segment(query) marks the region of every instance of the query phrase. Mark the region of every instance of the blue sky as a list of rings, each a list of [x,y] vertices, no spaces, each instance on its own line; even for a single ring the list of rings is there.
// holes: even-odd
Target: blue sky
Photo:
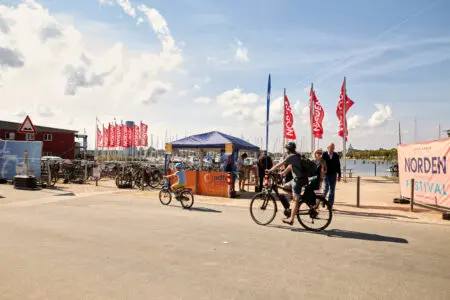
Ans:
[[[343,77],[347,76],[348,95],[356,102],[347,115],[351,120],[350,141],[357,148],[396,147],[398,121],[403,124],[405,141],[413,142],[413,119],[417,116],[418,123],[417,140],[436,139],[438,123],[444,128],[450,128],[450,84],[450,2],[409,0],[387,1],[334,1],[330,0],[318,1],[262,1],[250,0],[240,1],[158,0],[129,1],[136,12],[132,17],[114,0],[102,4],[97,0],[63,1],[36,1],[61,23],[72,24],[83,36],[113,44],[119,42],[129,49],[149,53],[158,53],[162,45],[150,20],[137,25],[138,18],[147,19],[137,8],[141,4],[158,11],[165,21],[182,59],[172,71],[159,74],[157,78],[170,87],[161,99],[151,104],[128,111],[123,118],[147,119],[156,136],[163,136],[166,127],[173,137],[209,129],[219,129],[239,136],[243,135],[252,141],[264,135],[264,129],[254,112],[263,105],[268,73],[272,74],[272,99],[279,98],[286,87],[292,106],[296,107],[295,117],[297,134],[300,140],[309,136],[304,110],[308,100],[307,87],[313,82],[326,114],[325,137],[321,144],[331,141],[340,142],[336,135],[338,126],[335,112]],[[247,104],[220,105],[219,96],[237,88],[241,90],[234,98]],[[127,100],[117,100],[113,105],[108,104],[108,116],[121,116],[121,109]],[[276,133],[281,133],[281,125],[274,124],[271,144],[275,143]],[[8,7],[17,5],[18,1],[1,1]],[[256,101],[250,100],[253,94],[260,98]],[[200,97],[205,100],[201,103],[193,102]],[[384,109],[377,113],[376,103]],[[107,89],[106,84],[94,89]],[[238,48],[243,51],[241,56],[237,56]],[[100,117],[102,112],[92,111]],[[84,97],[91,96],[84,90]]]

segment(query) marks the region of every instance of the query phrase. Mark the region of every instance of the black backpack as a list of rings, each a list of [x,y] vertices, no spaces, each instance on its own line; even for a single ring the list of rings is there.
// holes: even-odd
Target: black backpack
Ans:
[[[300,158],[301,162],[302,169],[303,173],[309,177],[312,177],[317,175],[318,166],[312,160],[305,158]]]
[[[302,170],[303,177],[312,177],[317,175],[318,167],[313,161],[307,158],[302,157],[300,154],[297,154],[297,156],[300,160],[300,163]]]

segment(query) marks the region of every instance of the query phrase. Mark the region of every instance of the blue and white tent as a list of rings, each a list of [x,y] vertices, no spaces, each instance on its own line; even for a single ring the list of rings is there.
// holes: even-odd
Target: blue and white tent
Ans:
[[[172,142],[172,149],[225,149],[225,145],[229,143],[233,143],[233,149],[237,149],[245,151],[260,151],[259,147],[249,143],[239,138],[235,137],[216,131],[191,136]]]

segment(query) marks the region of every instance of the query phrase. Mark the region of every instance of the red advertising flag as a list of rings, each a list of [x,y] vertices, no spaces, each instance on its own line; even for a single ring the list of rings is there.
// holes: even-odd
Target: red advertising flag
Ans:
[[[148,146],[148,132],[147,134],[148,129],[148,125],[145,124],[141,122],[141,146]]]
[[[122,124],[122,147],[126,148],[130,147],[130,145],[128,137],[128,126],[124,124],[123,126]]]
[[[115,124],[115,147],[120,147],[121,145],[121,128],[119,124]]]
[[[134,125],[134,133],[133,142],[133,146],[139,146],[141,145],[140,136],[140,130],[138,125]]]
[[[126,148],[128,147],[127,138],[127,125],[123,124],[119,126],[121,127],[120,128],[121,136],[120,134],[121,139],[120,144],[122,145],[120,146]]]
[[[102,139],[102,133],[100,129],[99,129],[97,125],[97,143],[96,147],[99,148],[101,148],[103,146]]]
[[[125,126],[127,127],[127,147],[131,147],[133,144],[133,127],[129,126]]]
[[[109,147],[115,147],[115,134],[114,125],[109,124],[109,130],[108,128],[109,136]]]
[[[296,139],[296,135],[295,130],[293,126],[294,122],[293,115],[291,109],[290,103],[288,98],[285,94],[284,97],[284,130],[285,138],[287,139],[294,140]]]
[[[345,79],[342,85],[340,96],[336,111],[336,114],[339,120],[339,136],[343,138],[344,136],[344,121],[346,125],[346,121],[347,122],[346,118],[346,114],[350,108],[354,103],[346,94],[346,90],[344,93],[345,87]],[[348,139],[348,131],[347,129],[345,133],[346,138],[346,142]],[[344,99],[345,97],[346,105],[346,111],[344,112]]]
[[[108,148],[109,146],[109,132],[108,128],[103,128],[103,147],[104,147]]]
[[[314,106],[314,110],[312,116],[312,132],[314,137],[320,139],[324,138],[323,137],[323,127],[324,111],[313,89],[311,89],[310,96],[310,112]]]

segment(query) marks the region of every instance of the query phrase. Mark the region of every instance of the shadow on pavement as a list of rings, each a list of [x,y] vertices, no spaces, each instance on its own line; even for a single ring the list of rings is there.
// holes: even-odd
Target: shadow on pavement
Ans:
[[[369,183],[373,183],[390,184],[398,184],[398,181],[388,180],[384,180],[368,179],[362,179],[362,181]]]
[[[387,236],[375,234],[343,230],[335,229],[325,231],[316,233],[317,234],[325,235],[329,237],[334,237],[351,239],[355,239],[371,241],[384,242],[397,243],[404,244],[408,244],[408,241],[406,239],[402,238]],[[296,231],[298,230],[293,230]],[[301,230],[304,231],[306,230]]]
[[[209,208],[199,207],[193,207],[188,210],[195,211],[203,212],[214,213],[222,213],[222,211],[217,210]]]
[[[288,226],[282,225],[268,225],[268,227],[272,227],[274,228],[292,230],[290,231],[297,232],[308,233],[317,235],[321,235],[329,237],[341,238],[350,239],[354,239],[370,241],[383,242],[395,243],[404,244],[408,244],[408,240],[401,238],[368,233],[361,232],[351,231],[336,229],[326,230],[318,232],[309,231],[302,228],[293,228]]]
[[[76,196],[76,194],[72,192],[69,192],[65,193],[57,194],[54,196]]]
[[[360,212],[341,210],[335,210],[333,214],[361,217],[377,218],[392,219],[399,219],[401,218],[413,220],[419,218],[401,215],[393,214],[376,213],[366,212]]]

